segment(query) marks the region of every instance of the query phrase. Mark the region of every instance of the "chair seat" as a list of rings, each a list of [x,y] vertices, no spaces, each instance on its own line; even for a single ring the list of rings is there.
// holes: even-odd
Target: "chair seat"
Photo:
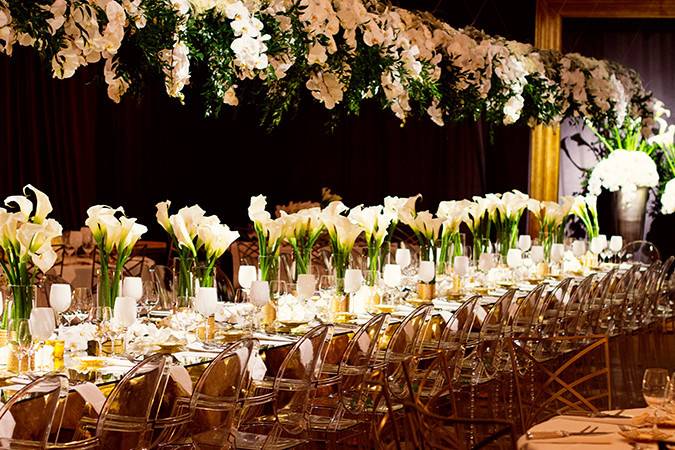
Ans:
[[[253,381],[252,386],[256,388],[266,389],[273,390],[275,386],[275,383],[278,383],[279,389],[287,391],[295,391],[306,390],[311,388],[311,383],[293,379],[280,379],[273,377],[266,377],[262,380],[257,380]]]
[[[332,417],[327,416],[311,415],[310,418],[310,429],[313,431],[344,431],[354,427],[360,423],[359,421],[352,419],[342,417],[336,420]]]
[[[282,437],[275,438],[273,443],[266,442],[268,438],[267,435],[245,432],[235,431],[235,447],[241,449],[260,449],[262,448],[274,450],[283,450],[297,447],[307,443],[308,441],[302,439]]]

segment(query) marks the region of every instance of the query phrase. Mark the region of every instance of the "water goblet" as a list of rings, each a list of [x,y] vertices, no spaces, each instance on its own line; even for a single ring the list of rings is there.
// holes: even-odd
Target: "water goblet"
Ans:
[[[655,417],[657,417],[658,411],[665,406],[667,398],[667,393],[670,380],[668,370],[661,368],[649,368],[645,370],[642,385],[642,393],[645,401],[649,407],[653,408]]]

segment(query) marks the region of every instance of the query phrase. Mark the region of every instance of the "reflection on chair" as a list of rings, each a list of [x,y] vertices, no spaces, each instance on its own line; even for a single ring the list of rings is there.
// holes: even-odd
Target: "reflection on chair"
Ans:
[[[651,242],[644,240],[637,240],[627,244],[619,251],[618,255],[620,260],[626,262],[636,262],[648,265],[660,260],[660,253],[657,247]]]
[[[60,398],[67,395],[68,387],[68,379],[62,375],[46,375],[32,382],[13,395],[10,399],[0,410],[0,424],[5,435],[0,438],[0,449],[12,450],[17,449],[45,449],[53,426],[58,431],[62,418],[56,413]],[[41,402],[40,414],[36,415],[30,406],[36,401]]]

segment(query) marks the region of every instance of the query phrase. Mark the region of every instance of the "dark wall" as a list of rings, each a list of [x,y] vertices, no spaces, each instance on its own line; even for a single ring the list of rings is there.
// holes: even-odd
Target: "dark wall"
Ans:
[[[348,205],[380,202],[385,195],[424,195],[424,207],[435,209],[438,201],[512,189],[527,190],[529,134],[526,126],[497,127],[490,131],[478,123],[469,122],[438,127],[427,119],[409,121],[403,128],[392,113],[368,105],[358,117],[345,120],[330,134],[325,124],[328,117],[321,107],[310,102],[278,129],[270,133],[259,127],[255,104],[228,110],[219,119],[205,119],[197,102],[189,98],[185,107],[164,95],[162,83],[148,84],[142,98],[126,97],[118,106],[106,98],[100,64],[83,69],[70,80],[52,80],[47,67],[31,50],[16,47],[14,57],[0,56],[0,154],[4,163],[0,171],[0,198],[16,192],[26,183],[32,183],[49,193],[55,206],[55,214],[67,228],[78,228],[84,221],[86,207],[98,203],[125,206],[128,214],[151,226],[151,236],[162,237],[154,219],[154,203],[170,198],[177,207],[195,202],[230,224],[245,225],[249,196],[259,193],[268,194],[270,205],[296,200],[317,200],[324,185],[343,196]],[[520,10],[496,0],[485,2],[448,2],[418,7],[432,9],[456,26],[473,24],[495,34],[531,42],[534,22],[534,1],[522,1]]]

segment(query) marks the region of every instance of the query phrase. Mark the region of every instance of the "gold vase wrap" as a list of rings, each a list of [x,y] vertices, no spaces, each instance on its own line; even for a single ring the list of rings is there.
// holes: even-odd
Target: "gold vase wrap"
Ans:
[[[431,301],[435,296],[435,283],[429,283],[419,282],[417,285],[417,291],[418,297],[422,300],[426,300]]]

